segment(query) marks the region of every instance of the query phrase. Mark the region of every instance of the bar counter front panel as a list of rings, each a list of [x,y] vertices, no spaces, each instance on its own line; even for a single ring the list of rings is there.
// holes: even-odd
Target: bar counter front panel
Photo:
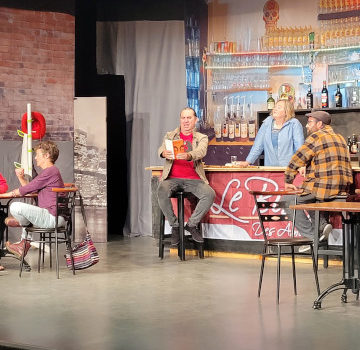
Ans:
[[[210,185],[216,191],[216,197],[213,205],[202,221],[203,232],[206,248],[210,250],[237,252],[259,253],[263,245],[262,240],[262,235],[253,197],[249,194],[248,190],[275,191],[284,189],[284,167],[252,167],[246,168],[219,166],[205,166],[206,175]],[[161,173],[162,167],[150,167],[146,169],[152,170],[152,205],[153,233],[154,237],[158,237],[161,210],[158,205],[156,191]],[[342,244],[341,225],[341,220],[337,214],[331,218],[334,229],[329,238],[329,244],[336,245]],[[291,225],[280,222],[266,233],[273,237],[288,237],[291,231]],[[191,214],[191,204],[187,203],[185,207],[185,222]],[[354,168],[355,181],[360,173],[360,168]],[[303,177],[297,176],[294,183],[300,185]],[[166,221],[165,233],[170,233],[170,227]],[[176,203],[174,199],[173,206],[176,214]],[[296,236],[300,234],[295,231]],[[278,212],[274,209],[273,213]]]

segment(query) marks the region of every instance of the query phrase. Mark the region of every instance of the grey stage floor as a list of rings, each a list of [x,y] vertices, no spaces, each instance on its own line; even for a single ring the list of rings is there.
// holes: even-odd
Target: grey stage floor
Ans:
[[[61,279],[57,280],[54,272],[47,267],[40,275],[35,270],[18,278],[18,262],[9,258],[1,259],[7,270],[0,275],[1,286],[0,341],[7,344],[18,344],[18,348],[26,347],[53,349],[260,349],[358,349],[360,338],[359,326],[360,322],[359,304],[351,293],[347,305],[340,302],[340,292],[335,292],[324,300],[322,310],[312,310],[312,303],[316,296],[311,265],[298,263],[298,296],[293,296],[290,264],[285,263],[282,272],[281,300],[279,307],[275,300],[275,262],[268,262],[265,273],[262,297],[258,299],[256,294],[260,261],[211,257],[203,260],[190,256],[186,262],[180,262],[174,254],[161,261],[157,257],[156,241],[149,237],[139,237],[103,244],[96,244],[102,259],[99,264],[74,276],[66,269],[62,260]],[[326,270],[320,268],[320,281],[322,289],[341,278],[341,267],[331,267]],[[36,250],[30,250],[29,263],[36,263]]]

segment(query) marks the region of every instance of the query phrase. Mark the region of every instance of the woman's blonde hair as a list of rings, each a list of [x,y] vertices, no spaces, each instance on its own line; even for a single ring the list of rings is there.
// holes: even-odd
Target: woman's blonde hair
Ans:
[[[284,103],[285,117],[285,122],[295,117],[294,103],[291,101],[284,99],[282,99],[276,102],[277,105],[279,102],[283,102]]]

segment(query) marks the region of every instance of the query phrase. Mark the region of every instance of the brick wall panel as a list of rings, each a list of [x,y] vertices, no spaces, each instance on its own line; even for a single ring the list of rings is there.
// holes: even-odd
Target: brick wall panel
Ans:
[[[19,140],[15,130],[20,129],[22,116],[26,111],[26,104],[31,102],[33,111],[39,111],[45,116],[47,124],[47,131],[46,138],[58,141],[73,140],[73,113],[75,28],[74,17],[61,13],[39,12],[4,8],[0,8],[0,139],[9,140]]]

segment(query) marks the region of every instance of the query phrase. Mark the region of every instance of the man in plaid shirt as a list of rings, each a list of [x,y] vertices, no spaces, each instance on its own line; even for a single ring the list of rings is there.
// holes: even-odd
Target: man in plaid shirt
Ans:
[[[308,121],[306,125],[308,136],[304,143],[296,152],[292,157],[285,172],[285,190],[293,190],[298,188],[292,184],[295,177],[298,172],[303,175],[305,179],[302,185],[303,193],[297,197],[298,204],[306,203],[321,202],[330,200],[341,193],[346,192],[353,181],[352,170],[350,162],[350,157],[347,145],[343,137],[339,134],[335,133],[330,125],[331,121],[331,115],[324,111],[317,111],[306,114]],[[304,211],[298,211],[296,215],[296,227],[302,236],[314,238],[314,231],[315,211],[309,211],[311,222]],[[328,224],[325,215],[320,214],[320,225],[319,229],[322,234],[319,241],[326,240],[332,230],[332,226]]]

